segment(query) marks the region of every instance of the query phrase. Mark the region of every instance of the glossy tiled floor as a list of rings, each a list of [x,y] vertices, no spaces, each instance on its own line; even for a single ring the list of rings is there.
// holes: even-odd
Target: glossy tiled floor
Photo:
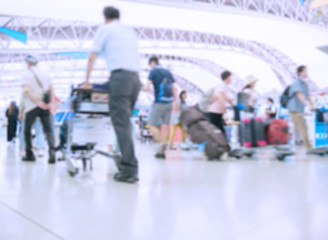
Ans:
[[[56,239],[79,240],[108,240],[185,240],[201,239],[212,240],[226,239],[245,240],[328,240],[328,158],[308,157],[298,150],[298,155],[284,163],[273,160],[272,150],[264,150],[258,154],[257,159],[248,159],[237,161],[209,162],[204,161],[198,152],[170,152],[167,161],[154,160],[151,145],[138,145],[138,154],[140,161],[140,183],[133,185],[117,183],[112,180],[113,168],[112,163],[107,159],[99,156],[94,161],[94,171],[82,173],[73,178],[67,175],[65,163],[60,163],[55,166],[49,166],[43,158],[34,163],[24,163],[20,161],[15,146],[6,144],[3,137],[0,141],[0,240],[48,240]]]

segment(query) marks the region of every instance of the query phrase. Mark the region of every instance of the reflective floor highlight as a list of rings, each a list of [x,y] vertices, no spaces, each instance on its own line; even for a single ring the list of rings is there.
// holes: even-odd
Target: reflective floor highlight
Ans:
[[[24,163],[20,161],[17,146],[1,141],[0,150],[0,240],[44,240],[57,239],[78,240],[91,239],[100,240],[104,239],[119,240],[171,240],[197,239],[216,240],[220,239],[243,240],[328,240],[328,157],[307,156],[300,148],[295,157],[289,159],[285,162],[275,161],[272,149],[264,149],[259,152],[256,159],[250,159],[216,162],[206,162],[199,152],[170,151],[166,161],[154,159],[154,146],[150,144],[138,144],[137,149],[140,165],[140,183],[132,185],[114,182],[112,178],[114,167],[111,161],[101,156],[94,158],[94,171],[81,172],[74,179],[67,174],[65,162],[60,162],[54,166],[48,165],[45,158],[40,158],[36,163]]]

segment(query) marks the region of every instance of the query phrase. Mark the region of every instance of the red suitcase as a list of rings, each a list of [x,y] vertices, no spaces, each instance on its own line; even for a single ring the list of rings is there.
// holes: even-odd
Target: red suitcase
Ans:
[[[279,119],[275,119],[269,126],[268,128],[267,135],[267,142],[272,145],[284,145],[288,144],[289,136],[289,129],[288,122],[284,120]]]

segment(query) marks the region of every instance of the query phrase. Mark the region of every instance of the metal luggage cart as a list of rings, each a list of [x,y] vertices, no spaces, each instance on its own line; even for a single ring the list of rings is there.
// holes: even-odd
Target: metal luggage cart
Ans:
[[[64,158],[67,164],[67,168],[68,172],[71,176],[75,176],[79,171],[77,160],[82,160],[84,170],[86,170],[87,162],[90,162],[90,169],[92,169],[92,158],[98,153],[105,155],[107,157],[114,158],[117,157],[106,152],[98,151],[95,148],[96,144],[109,145],[113,143],[114,136],[114,132],[109,115],[109,108],[108,104],[109,98],[108,92],[100,90],[90,90],[74,89],[71,94],[70,103],[70,116],[67,121],[67,128],[68,130],[66,147],[64,151]]]

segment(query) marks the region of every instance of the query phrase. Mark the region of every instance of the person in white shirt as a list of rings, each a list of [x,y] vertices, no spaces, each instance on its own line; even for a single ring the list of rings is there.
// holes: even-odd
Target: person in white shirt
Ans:
[[[109,104],[111,117],[118,140],[119,146],[122,156],[119,166],[120,172],[114,175],[115,181],[133,183],[138,181],[138,161],[135,154],[131,131],[131,124],[130,119],[141,88],[141,83],[139,79],[139,73],[140,68],[139,64],[140,58],[138,47],[138,42],[136,34],[132,28],[122,25],[119,20],[120,16],[120,12],[116,8],[110,7],[106,7],[103,11],[105,20],[105,24],[99,27],[95,35],[94,41],[89,58],[87,67],[86,78],[82,88],[90,89],[93,85],[89,83],[90,76],[96,59],[99,53],[103,53],[110,73],[109,90],[110,99]]]
[[[266,111],[267,114],[270,119],[275,119],[277,114],[277,109],[272,98],[268,98],[267,101],[268,105]]]
[[[52,131],[51,126],[50,112],[52,99],[54,95],[51,81],[48,75],[37,66],[38,60],[33,56],[27,56],[25,60],[29,69],[23,74],[22,79],[23,83],[22,85],[25,96],[24,99],[25,126],[24,130],[25,140],[25,144],[26,155],[21,159],[24,161],[35,161],[36,159],[34,154],[32,150],[32,143],[31,128],[38,116],[41,120],[45,134],[46,134],[49,147],[49,163],[53,164],[56,161],[55,156],[55,139]]]

